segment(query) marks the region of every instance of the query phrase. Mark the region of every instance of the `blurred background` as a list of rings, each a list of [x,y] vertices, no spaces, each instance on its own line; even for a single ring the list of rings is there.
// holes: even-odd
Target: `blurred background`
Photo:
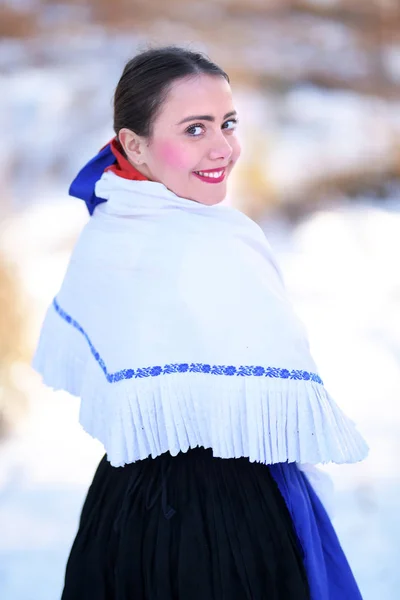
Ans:
[[[74,241],[88,218],[84,204],[67,196],[68,185],[79,168],[112,137],[112,95],[126,60],[149,45],[176,43],[204,51],[230,74],[239,116],[243,153],[232,179],[228,201],[262,224],[279,258],[296,307],[308,327],[312,348],[325,383],[343,409],[355,420],[372,448],[368,460],[355,466],[326,467],[336,486],[335,525],[366,600],[400,599],[400,462],[400,121],[400,0],[147,0],[0,0],[0,550],[0,599],[5,600],[58,600],[61,591],[65,565],[83,499],[103,449],[78,426],[78,402],[73,398],[46,390],[29,366],[44,312],[61,282]]]

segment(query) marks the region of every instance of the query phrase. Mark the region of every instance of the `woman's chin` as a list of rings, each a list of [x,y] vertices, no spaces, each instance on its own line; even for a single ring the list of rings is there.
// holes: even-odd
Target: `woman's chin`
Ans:
[[[194,194],[192,199],[199,203],[211,206],[221,203],[225,199],[227,192],[227,187],[225,181],[220,184],[213,184],[216,188],[209,190],[205,190],[199,193]]]
[[[196,189],[191,189],[187,188],[186,190],[178,189],[174,186],[170,186],[166,185],[167,188],[178,196],[201,204],[212,206],[220,203],[225,199],[227,192],[227,187],[226,181],[216,184],[203,184],[204,188],[199,190],[196,185]]]

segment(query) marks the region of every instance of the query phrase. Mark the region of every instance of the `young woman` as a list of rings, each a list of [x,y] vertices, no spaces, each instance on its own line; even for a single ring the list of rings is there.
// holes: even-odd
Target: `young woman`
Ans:
[[[72,184],[70,193],[85,200],[92,216],[77,243],[61,290],[48,310],[34,362],[47,384],[81,397],[80,421],[87,432],[102,442],[106,451],[88,493],[67,567],[62,600],[360,600],[360,593],[323,506],[299,467],[302,463],[355,462],[366,456],[366,444],[325,389],[309,351],[307,337],[288,300],[277,263],[260,228],[240,211],[220,205],[226,194],[227,179],[241,153],[236,133],[238,119],[227,74],[201,54],[171,47],[145,51],[127,64],[115,92],[114,124],[116,137],[85,166]]]

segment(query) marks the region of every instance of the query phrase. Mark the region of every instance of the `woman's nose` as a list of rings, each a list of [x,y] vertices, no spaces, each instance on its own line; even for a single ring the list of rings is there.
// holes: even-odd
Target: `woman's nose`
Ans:
[[[211,160],[223,159],[224,160],[229,160],[232,154],[233,149],[228,140],[223,135],[217,138],[219,139],[215,139],[210,149],[209,156]]]

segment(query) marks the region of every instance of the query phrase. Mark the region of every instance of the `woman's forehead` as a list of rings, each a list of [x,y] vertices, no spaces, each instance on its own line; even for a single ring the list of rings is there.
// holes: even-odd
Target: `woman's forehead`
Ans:
[[[180,120],[190,115],[210,115],[218,118],[230,111],[234,110],[231,89],[229,84],[222,76],[208,75],[201,75],[189,77],[176,81],[172,83],[164,102],[162,112],[166,115],[173,115],[178,116]]]

